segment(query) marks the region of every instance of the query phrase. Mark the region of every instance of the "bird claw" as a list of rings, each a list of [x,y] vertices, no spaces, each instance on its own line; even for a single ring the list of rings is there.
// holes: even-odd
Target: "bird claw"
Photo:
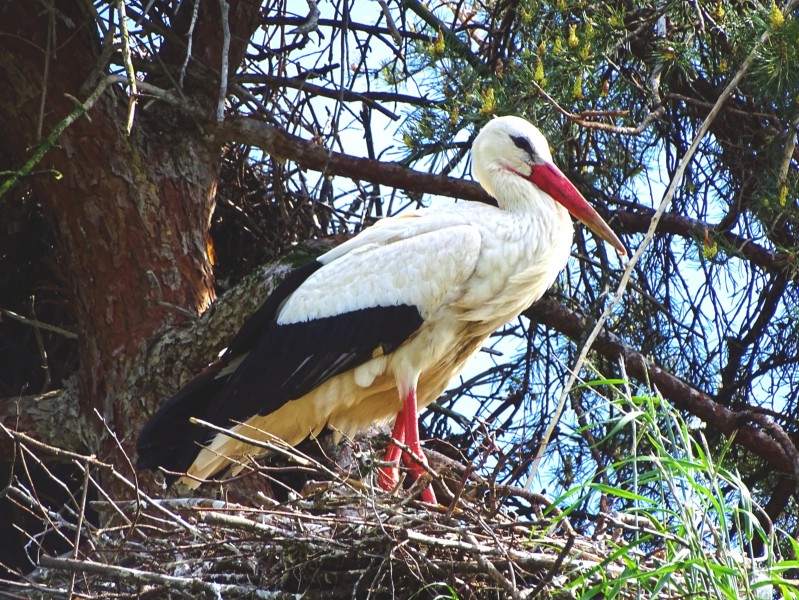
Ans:
[[[382,467],[378,468],[378,485],[385,491],[390,492],[396,489],[399,484],[399,470],[396,465],[396,461],[391,461],[394,466]]]
[[[396,461],[387,461],[388,466],[383,466],[378,469],[378,485],[387,492],[393,492],[400,487],[401,483],[399,470]],[[421,500],[427,503],[437,505],[436,497],[431,485],[427,484],[420,492],[420,496]],[[429,480],[429,474],[425,472],[419,473],[412,472],[417,483],[415,484],[417,488],[419,481]]]

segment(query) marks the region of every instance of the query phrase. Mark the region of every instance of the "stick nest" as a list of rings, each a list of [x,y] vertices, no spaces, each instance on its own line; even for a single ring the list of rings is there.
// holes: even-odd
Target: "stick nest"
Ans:
[[[279,503],[256,491],[244,501],[189,497],[157,498],[146,494],[136,480],[93,457],[57,451],[14,431],[20,450],[20,465],[45,464],[40,456],[56,453],[55,459],[69,459],[82,477],[82,483],[56,481],[70,490],[67,504],[53,507],[41,501],[31,480],[17,475],[3,494],[40,521],[41,527],[29,535],[27,551],[35,569],[0,582],[0,589],[25,597],[114,598],[244,598],[272,599],[407,598],[574,598],[590,584],[622,570],[624,566],[604,557],[614,550],[611,544],[576,535],[564,518],[550,515],[529,520],[503,508],[511,495],[528,506],[547,505],[546,499],[517,488],[492,486],[441,456],[430,457],[433,468],[454,472],[454,478],[436,483],[440,506],[427,506],[414,499],[418,486],[388,494],[372,487],[368,480],[354,479],[304,457],[301,469],[316,476],[301,492]]]

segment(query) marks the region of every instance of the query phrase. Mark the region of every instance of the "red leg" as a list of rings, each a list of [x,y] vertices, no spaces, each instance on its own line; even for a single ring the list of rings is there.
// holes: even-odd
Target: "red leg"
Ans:
[[[420,462],[426,465],[427,461],[421,449],[419,439],[417,398],[415,388],[413,388],[404,395],[403,404],[403,410],[398,417],[398,422],[404,412],[405,427],[405,443]],[[423,466],[409,457],[402,456],[413,477],[418,480],[419,477],[426,472]],[[432,487],[428,486],[421,494],[421,499],[431,504],[436,504],[436,499]]]
[[[397,465],[392,467],[381,467],[378,472],[378,484],[385,490],[390,491],[396,486],[399,480],[399,474]],[[403,411],[400,411],[397,416],[391,437],[401,443],[405,443],[405,432],[406,426]],[[401,454],[401,449],[390,441],[389,442],[384,459],[387,462],[397,462]]]

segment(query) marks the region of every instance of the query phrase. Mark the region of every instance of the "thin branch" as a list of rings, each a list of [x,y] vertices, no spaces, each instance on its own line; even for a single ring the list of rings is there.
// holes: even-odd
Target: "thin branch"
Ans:
[[[42,78],[42,87],[35,139],[39,143],[41,140],[46,104],[49,79],[50,65],[53,51],[55,31],[55,19],[54,15],[55,7],[51,5],[48,11],[47,34],[44,64]]]
[[[111,82],[110,77],[100,81],[96,88],[83,103],[79,103],[77,107],[55,126],[43,143],[39,144],[25,163],[18,169],[12,172],[8,178],[0,185],[0,198],[21,179],[28,175],[54,144],[63,131],[84,114],[97,102]],[[62,177],[59,173],[57,177]]]
[[[201,592],[208,593],[211,597],[240,596],[247,596],[258,597],[259,588],[255,586],[249,586],[211,582],[207,582],[194,577],[181,577],[161,574],[143,570],[123,567],[93,561],[51,557],[43,554],[39,560],[39,564],[43,567],[81,573],[90,573],[99,574],[126,581],[145,583],[154,583],[192,593]]]
[[[783,153],[779,168],[780,182],[780,189],[779,193],[780,203],[783,204],[787,195],[788,175],[792,158],[794,155],[797,145],[797,133],[796,129],[799,125],[799,115],[798,113],[789,126],[789,130],[786,132]]]
[[[539,84],[532,80],[528,81],[536,90],[541,95],[560,113],[568,119],[582,127],[627,136],[637,136],[647,129],[654,120],[661,117],[665,112],[665,107],[661,106],[652,111],[647,114],[640,124],[635,127],[625,127],[608,124],[590,120],[585,117],[590,116],[611,116],[606,114],[594,114],[586,113],[579,115],[571,113],[564,108],[542,88]]]
[[[522,596],[517,587],[502,574],[491,561],[490,561],[481,553],[477,553],[475,556],[479,566],[490,575],[491,579],[511,598],[515,600],[522,600]],[[478,542],[473,534],[467,532],[463,535],[466,541],[474,546],[478,546]]]
[[[386,22],[386,24],[394,41],[398,47],[402,45],[403,38],[393,20],[388,6],[385,0],[378,0]]]
[[[319,23],[320,12],[315,0],[306,0],[309,8],[309,13],[304,22],[293,30],[289,32],[289,36],[295,34],[304,36],[318,29]]]
[[[188,65],[192,55],[193,41],[193,36],[198,17],[199,7],[201,0],[194,0],[192,16],[187,34],[186,49],[186,53],[181,68],[178,82],[180,88],[182,88],[186,74]]]
[[[485,63],[483,59],[472,52],[471,48],[466,44],[448,27],[433,14],[427,6],[417,0],[402,0],[403,6],[414,13],[432,28],[435,32],[440,32],[444,39],[446,46],[456,55],[464,60],[479,74],[484,77],[489,77],[493,75],[491,71]]]
[[[232,77],[232,81],[241,84],[249,83],[254,84],[263,84],[275,89],[288,88],[297,89],[312,96],[320,96],[347,102],[363,102],[395,121],[400,119],[399,115],[382,106],[379,102],[391,102],[409,104],[419,106],[439,106],[440,102],[417,96],[388,92],[359,92],[345,88],[320,86],[308,82],[308,77],[284,77],[266,74],[245,74]]]
[[[51,325],[38,320],[25,317],[7,309],[0,308],[0,314],[7,316],[10,318],[22,323],[42,330],[46,330],[70,339],[78,339],[78,335],[75,333],[57,326]]]
[[[227,0],[219,0],[221,15],[221,23],[223,35],[223,43],[221,57],[220,82],[219,96],[217,104],[216,118],[219,123],[224,120],[225,107],[225,103],[227,95],[229,70],[229,54],[231,37],[229,23],[229,5]]]
[[[41,328],[34,324],[34,334],[42,362],[41,366],[44,371],[45,376],[41,391],[44,392],[50,387],[51,377],[47,352],[41,332]],[[35,310],[35,296],[30,296],[30,311],[33,318],[33,323],[37,323],[38,321]]]
[[[125,0],[117,0],[117,10],[122,40],[122,53],[124,66],[128,79],[128,83],[130,90],[129,95],[128,114],[126,124],[126,130],[129,136],[132,130],[138,93],[136,76],[131,57],[130,38],[127,26],[127,20]]]

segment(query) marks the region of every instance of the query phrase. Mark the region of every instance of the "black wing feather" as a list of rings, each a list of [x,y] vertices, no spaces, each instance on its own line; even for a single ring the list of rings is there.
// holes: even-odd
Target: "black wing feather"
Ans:
[[[217,374],[226,364],[220,359],[209,366],[191,380],[172,397],[164,403],[142,428],[137,441],[137,467],[141,469],[150,469],[155,470],[162,467],[168,471],[179,472],[186,472],[198,454],[199,445],[206,439],[207,430],[190,422],[190,417],[202,417],[213,400],[224,388],[227,382],[227,378],[218,378]],[[171,484],[178,477],[167,477],[167,483]]]
[[[137,441],[137,464],[138,468],[155,469],[162,467],[169,471],[185,472],[195,459],[201,444],[207,441],[208,430],[189,422],[190,416],[208,420],[209,408],[228,383],[230,376],[219,376],[231,362],[247,355],[267,333],[281,305],[309,276],[323,266],[321,262],[314,260],[292,271],[273,291],[261,307],[246,320],[221,358],[210,365],[186,384],[172,397],[162,405],[144,426]],[[167,477],[168,484],[177,478]]]
[[[405,305],[367,308],[312,321],[278,325],[275,318],[283,303],[310,275],[322,266],[317,260],[293,271],[244,324],[222,357],[193,379],[159,409],[141,431],[137,444],[139,468],[160,468],[183,473],[191,466],[202,445],[208,443],[214,434],[206,429],[188,422],[191,416],[225,427],[244,421],[258,414],[266,415],[280,408],[287,402],[301,397],[331,378],[368,361],[377,350],[385,354],[392,352],[421,326],[422,318],[415,306]],[[229,364],[244,357],[233,373],[222,376]],[[169,484],[176,478],[168,477]]]
[[[314,260],[292,271],[273,291],[260,308],[247,318],[225,351],[224,356],[232,359],[247,353],[258,344],[264,334],[274,323],[277,313],[283,303],[306,279],[324,265],[320,261]]]
[[[236,371],[210,408],[209,417],[217,424],[224,425],[245,420],[257,414],[266,415],[280,408],[287,402],[301,397],[331,378],[356,367],[372,358],[377,349],[386,354],[394,350],[422,325],[422,319],[416,306],[399,305],[395,306],[369,308],[311,321],[281,325],[274,324]]]

